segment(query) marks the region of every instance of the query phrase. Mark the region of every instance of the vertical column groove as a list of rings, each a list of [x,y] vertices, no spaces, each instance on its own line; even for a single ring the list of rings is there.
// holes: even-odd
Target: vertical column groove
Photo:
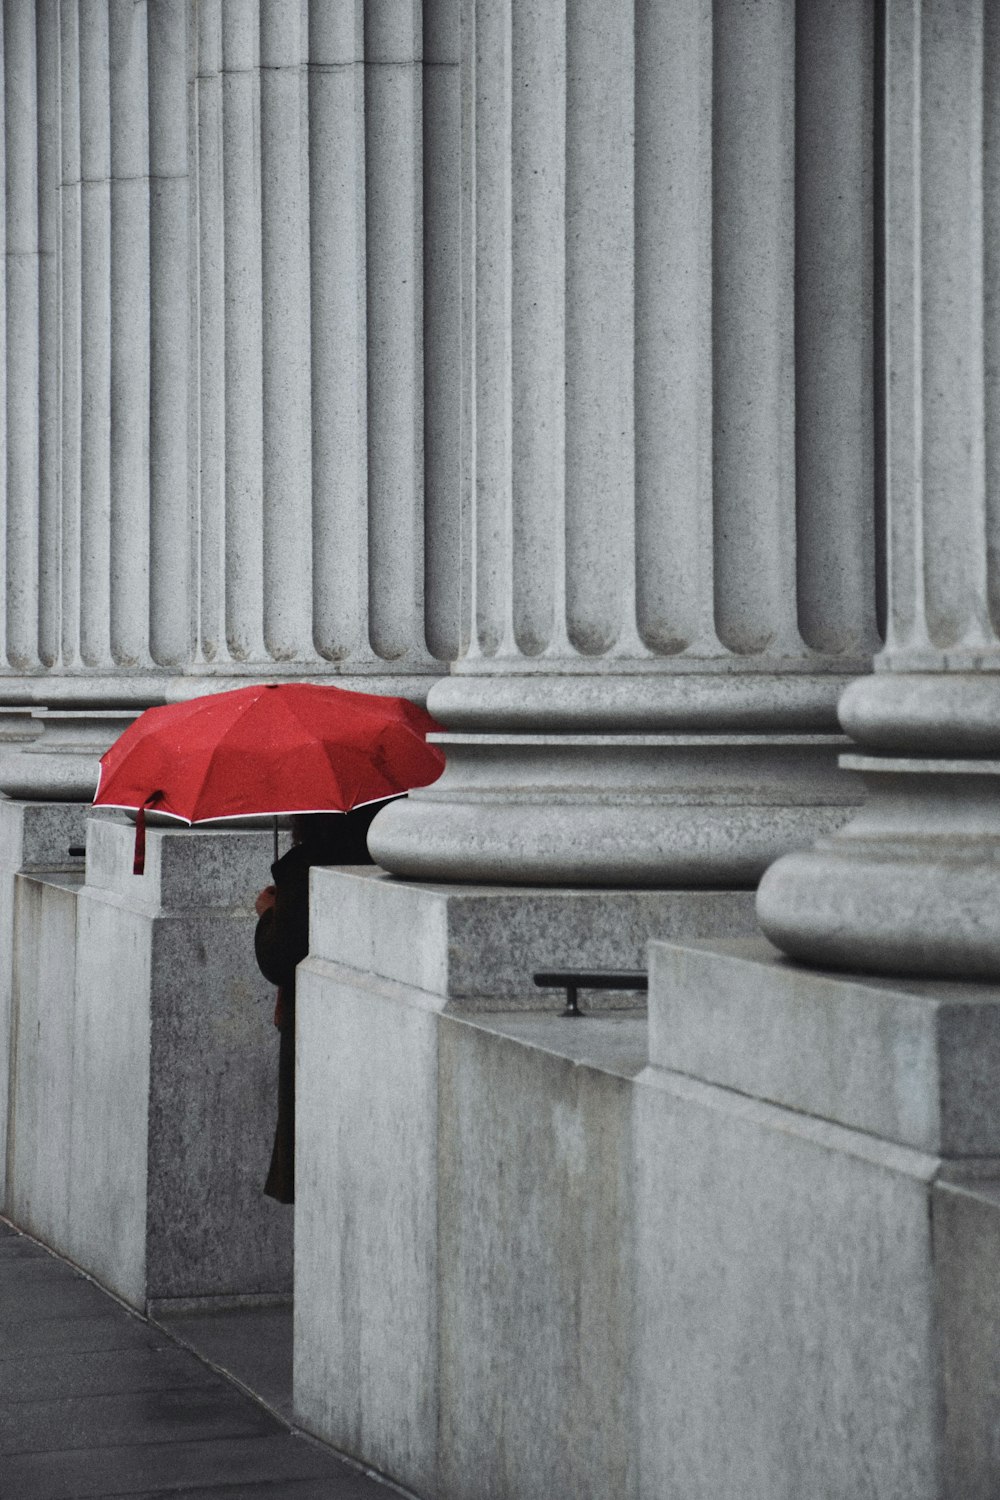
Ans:
[[[39,342],[40,377],[39,396],[39,577],[38,654],[41,665],[50,669],[59,658],[61,574],[60,413],[60,313],[59,280],[60,194],[60,91],[59,0],[38,0],[36,12],[38,100]]]
[[[409,654],[424,655],[423,546],[424,467],[423,422],[422,65],[421,8],[417,0],[404,0],[391,10],[375,0],[365,0],[366,231],[368,356],[369,572],[368,614],[371,648],[383,660],[399,660]]]
[[[983,5],[957,5],[952,1],[926,8],[921,18],[919,44],[922,91],[920,185],[921,260],[932,272],[921,279],[923,366],[935,368],[937,378],[922,389],[924,545],[921,570],[929,639],[935,647],[997,645],[988,613],[985,567],[985,451],[983,304]],[[936,124],[947,110],[951,128],[944,132]]]
[[[669,10],[654,0],[636,0],[635,279],[636,567],[638,628],[646,648],[666,656],[688,649],[719,653],[713,619],[712,454],[712,288],[711,281],[712,105],[711,82],[712,21],[710,0],[693,0]]]
[[[984,9],[983,76],[983,185],[984,207],[983,244],[985,503],[985,554],[988,606],[993,632],[1000,632],[1000,96],[1000,10],[992,4]]]
[[[177,667],[186,663],[191,652],[192,543],[188,486],[190,332],[189,328],[190,278],[189,238],[191,182],[188,163],[188,13],[165,0],[148,0],[150,181],[149,221],[150,297],[150,652],[155,663]]]
[[[582,654],[597,656],[616,646],[643,654],[636,633],[635,544],[634,279],[635,275],[634,112],[634,7],[630,0],[580,0],[567,11],[566,94],[566,267],[565,558],[556,555],[555,625],[563,611],[568,641]],[[557,577],[565,569],[565,598]]]
[[[81,263],[81,482],[80,563],[81,657],[88,667],[108,667],[111,663],[111,562],[110,539],[111,369],[110,81],[108,0],[80,0]]]
[[[78,0],[60,0],[61,137],[60,240],[59,286],[61,303],[60,346],[61,419],[61,666],[69,671],[80,665],[81,593],[81,464],[82,420],[81,353],[82,195],[80,142],[80,49]]]
[[[265,548],[268,536],[264,500],[265,414],[263,356],[263,310],[260,59],[258,10],[238,0],[224,0],[222,15],[222,89],[221,178],[223,225],[222,274],[224,300],[222,384],[224,393],[224,581],[225,635],[228,655],[235,660],[263,660],[266,655],[264,640]]]
[[[424,391],[424,559],[425,636],[430,654],[442,660],[452,659],[459,651],[462,598],[463,544],[461,514],[462,461],[461,434],[463,379],[461,266],[461,169],[460,0],[424,0],[423,127],[423,230],[424,352],[422,372]]]
[[[276,660],[300,660],[312,656],[312,488],[310,428],[310,321],[307,46],[301,0],[263,0],[260,12],[262,322],[263,358],[264,639],[268,651]]]
[[[362,6],[332,7],[323,0],[312,0],[310,15],[310,171],[313,545],[313,637],[317,653],[330,660],[371,656],[368,646],[367,426],[365,133],[365,78]]]
[[[568,372],[566,362],[566,205],[567,7],[564,0],[515,5],[512,24],[511,69],[511,152],[512,490],[511,543],[514,637],[519,650],[530,657],[548,649],[565,649],[566,487],[566,408]]]
[[[920,205],[921,160],[919,131],[915,127],[921,108],[920,45],[918,8],[911,4],[888,3],[886,19],[887,92],[886,111],[886,339],[891,358],[886,417],[886,462],[889,476],[887,550],[890,578],[886,650],[893,651],[905,645],[921,648],[927,641],[922,588],[919,581],[923,523],[922,398],[922,367]]]
[[[794,98],[795,0],[766,0],[752,9],[729,5],[716,10],[714,62],[714,289],[713,318],[715,461],[714,484],[716,581],[715,612],[719,638],[734,652],[798,653],[802,650],[796,622],[795,537],[794,233]]]
[[[201,0],[198,7],[197,92],[199,369],[198,633],[198,656],[209,662],[225,660],[228,654],[225,606],[225,548],[226,490],[225,425],[226,418],[225,325],[226,311],[224,205],[222,37],[222,0]]]
[[[16,0],[5,0],[3,12],[6,169],[6,416],[7,420],[6,481],[6,644],[9,664],[27,670],[38,663],[39,511],[39,338],[38,103],[36,61],[35,7]]]
[[[809,0],[796,8],[796,170],[795,216],[796,516],[798,567],[798,624],[805,643],[814,650],[832,653],[864,649],[876,634],[870,560],[874,550],[873,505],[874,484],[872,127],[873,123],[873,5],[867,0]]]
[[[485,9],[474,0],[466,0],[465,29],[473,59],[469,83],[473,102],[467,126],[470,144],[467,164],[474,256],[472,333],[474,352],[472,363],[472,605],[474,612],[469,657],[513,651],[512,552],[513,413],[512,318],[513,244],[512,201],[512,0]]]
[[[149,664],[149,553],[150,275],[148,49],[146,0],[111,0],[110,21],[111,158],[110,293],[111,418],[110,470],[111,650],[116,665],[134,667]]]

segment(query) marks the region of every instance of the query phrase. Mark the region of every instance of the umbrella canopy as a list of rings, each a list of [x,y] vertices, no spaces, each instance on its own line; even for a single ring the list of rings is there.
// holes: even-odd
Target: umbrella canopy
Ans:
[[[249,686],[145,711],[103,755],[94,805],[160,815],[190,824],[267,815],[346,811],[434,782],[444,768],[444,754],[426,742],[426,732],[441,728],[426,711],[405,699],[355,692],[331,686],[287,683]]]

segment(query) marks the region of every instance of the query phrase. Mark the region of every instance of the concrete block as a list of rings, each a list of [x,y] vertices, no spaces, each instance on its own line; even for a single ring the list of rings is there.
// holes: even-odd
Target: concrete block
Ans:
[[[87,809],[83,805],[70,803],[51,804],[18,802],[0,798],[0,1203],[7,1203],[7,1173],[9,1096],[13,1057],[11,1049],[12,995],[17,879],[19,871],[69,870],[73,865],[82,870],[82,861],[74,860],[68,853],[70,846],[83,846]]]
[[[455,1015],[441,997],[312,956],[299,968],[294,1409],[297,1423],[418,1492],[452,1500],[476,1494],[558,1497],[634,1496],[636,1475],[631,1367],[632,1315],[630,1156],[631,1078],[645,1062],[645,1019],[636,1013],[569,1023],[545,1014]]]
[[[133,1306],[145,1308],[147,1287],[146,1249],[148,1202],[147,1168],[152,1141],[149,1127],[151,968],[151,921],[145,913],[132,912],[82,888],[78,896],[75,1014],[65,1019],[63,1044],[72,1054],[72,1102],[73,1124],[66,1243],[53,1245]],[[205,1211],[190,1198],[174,1210],[188,1213]]]
[[[247,904],[155,919],[151,944],[149,1143],[147,1174],[147,1300],[285,1293],[291,1291],[292,1214],[261,1194],[270,1157],[276,1111],[278,1036],[272,1025],[274,991],[258,973],[253,953],[254,912]]]
[[[800,968],[757,943],[651,945],[650,1066],[637,1078],[634,1125],[640,1493],[703,1500],[866,1500],[977,1500],[1000,1491],[996,1436],[1000,1375],[995,1267],[1000,1244],[1000,1159],[995,1128],[997,995],[989,986],[834,975]]]
[[[298,969],[297,994],[294,1406],[296,1422],[344,1452],[401,1479],[420,1494],[436,1494],[438,1413],[437,1090],[438,1006],[431,997],[310,957]]]
[[[1000,1155],[1000,1121],[995,1104],[1000,1090],[1000,987],[995,985],[833,974],[803,967],[784,958],[762,938],[728,943],[651,943],[650,952],[650,1058],[653,1064],[927,1151],[955,1157]]]
[[[619,1015],[590,1019],[582,1028],[557,1017],[442,1019],[440,1035],[438,1197],[440,1332],[440,1465],[438,1495],[454,1500],[477,1494],[576,1500],[635,1500],[638,1495],[635,1437],[633,1231],[631,1120],[632,1076],[645,1062],[645,1018]]]
[[[551,1008],[555,998],[534,989],[532,973],[545,968],[626,968],[645,971],[647,942],[655,936],[749,936],[755,931],[752,893],[740,891],[585,890],[415,883],[395,880],[376,868],[313,870],[311,892],[311,952],[350,967],[429,992],[465,1009]],[[606,993],[592,998],[594,1007],[625,1002]]]
[[[11,1179],[5,1211],[15,1222],[48,1244],[68,1245],[71,1235],[69,1218],[73,1116],[73,1049],[71,1043],[74,1018],[76,931],[76,893],[83,880],[82,867],[78,875],[16,876],[16,904],[10,1070],[11,1088],[7,1148]]]
[[[640,1493],[645,1496],[678,1495],[695,1500],[941,1500],[938,1437],[936,1283],[929,1200],[938,1159],[653,1068],[638,1079],[635,1107],[637,1278],[637,1357]]]
[[[270,1021],[273,992],[257,971],[253,954],[253,897],[269,876],[270,834],[148,831],[146,876],[131,875],[134,829],[128,821],[94,816],[88,824],[88,883],[78,888],[66,879],[22,877],[24,914],[19,926],[18,999],[22,1027],[35,1026],[31,1046],[19,1047],[11,1199],[44,1238],[135,1306],[202,1298],[287,1293],[291,1286],[291,1216],[262,1195],[276,1108],[277,1038]]]
[[[202,910],[207,905],[226,907],[251,905],[258,890],[270,881],[270,864],[273,857],[273,833],[270,829],[231,831],[186,830],[172,835],[152,826],[148,827],[145,872],[140,878],[133,875],[135,823],[121,815],[95,814],[87,822],[87,887],[102,890],[136,904],[177,912]]]
[[[946,1492],[966,1500],[992,1500],[998,1489],[997,1414],[1000,1409],[1000,1303],[996,1289],[996,1268],[1000,1260],[1000,1177],[939,1182],[935,1184],[931,1205],[935,1256],[940,1280],[940,1312],[945,1451]]]

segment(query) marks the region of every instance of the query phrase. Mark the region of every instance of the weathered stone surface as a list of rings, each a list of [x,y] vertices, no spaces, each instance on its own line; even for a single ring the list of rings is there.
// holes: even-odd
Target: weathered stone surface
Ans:
[[[422,1493],[434,1494],[438,1473],[437,1152],[437,1023],[434,1000],[420,992],[389,985],[311,958],[300,967],[297,985],[297,1085],[294,1416],[301,1426]]]
[[[296,1234],[295,1417],[305,1427],[420,1492],[455,1500],[483,1489],[526,1496],[628,1496],[636,1492],[631,1363],[630,1077],[644,1064],[645,1023],[633,1014],[592,1018],[579,1025],[546,1015],[461,1017],[442,1010],[444,998],[311,957],[300,967],[297,1000],[299,1063]]]
[[[932,1199],[933,1244],[941,1285],[941,1349],[944,1402],[944,1480],[948,1493],[964,1500],[990,1500],[997,1490],[999,1465],[996,1447],[997,1412],[1000,1407],[1000,1321],[996,1291],[995,1270],[1000,1252],[1000,1177],[994,1172],[985,1178],[970,1172],[964,1180],[937,1182]]]
[[[8,1110],[8,1096],[13,1060],[12,1012],[11,1005],[18,884],[17,875],[22,871],[82,869],[82,861],[69,855],[69,848],[83,846],[87,808],[75,803],[45,804],[19,803],[0,798],[0,1188],[0,1202],[6,1202]],[[52,960],[62,970],[72,969],[72,949],[51,954]]]
[[[12,1100],[8,1116],[8,1152],[9,1188],[6,1211],[14,1221],[49,1244],[66,1246],[71,1242],[71,1166],[73,1146],[73,1047],[71,1041],[75,1019],[76,897],[83,879],[83,871],[74,876],[19,875],[16,880],[16,907],[13,919],[15,946],[12,990],[11,1069]]]
[[[291,1287],[291,1226],[288,1215],[260,1194],[270,1152],[276,1093],[277,1041],[269,1020],[273,993],[258,974],[253,955],[253,897],[268,877],[271,834],[148,832],[147,875],[132,876],[133,827],[104,815],[89,820],[87,885],[50,877],[21,877],[23,912],[19,920],[17,1012],[32,1038],[17,1056],[11,1203],[36,1232],[138,1307],[149,1300],[279,1292]]]
[[[655,1065],[925,1151],[955,1158],[1000,1155],[1000,1122],[995,1105],[1000,1089],[1000,986],[841,975],[793,965],[762,939],[727,943],[654,942],[650,946],[650,986],[656,998],[650,1009],[650,1061]]]
[[[558,889],[412,883],[395,880],[368,866],[354,869],[315,869],[311,877],[311,953],[361,971],[410,985],[469,1009],[552,1008],[556,998],[533,987],[532,974],[547,968],[645,969],[647,941],[656,935],[746,937],[755,931],[750,891],[671,891]],[[620,1003],[610,991],[592,997],[596,1006]]]
[[[633,1304],[632,1077],[644,1062],[646,1024],[641,1017],[590,1018],[582,1030],[553,1016],[508,1024],[505,1019],[443,1020],[439,1046],[438,1236],[440,1319],[440,1495],[455,1500],[477,1492],[587,1500],[638,1496]]]
[[[1000,1482],[995,1440],[997,1379],[992,1285],[999,1215],[1000,1152],[995,1119],[999,993],[992,987],[821,973],[792,964],[758,944],[652,945],[650,1065],[637,1079],[635,1106],[638,1367],[641,1494],[681,1493],[696,1500],[791,1500],[817,1493],[843,1500],[955,1500],[990,1495]]]
[[[937,1291],[930,1231],[930,1193],[938,1159],[652,1068],[640,1077],[636,1091],[637,1375],[640,1390],[639,1487],[643,1495],[683,1494],[686,1500],[795,1500],[814,1493],[835,1500],[941,1500],[935,1322]]]

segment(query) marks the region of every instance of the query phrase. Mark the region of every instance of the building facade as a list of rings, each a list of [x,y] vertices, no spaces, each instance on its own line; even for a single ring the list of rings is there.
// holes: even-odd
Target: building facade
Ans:
[[[124,872],[125,825],[85,819],[98,753],[142,707],[255,679],[305,678],[424,698],[444,727],[445,775],[378,816],[370,840],[380,873],[320,872],[312,890],[312,952],[300,974],[295,1407],[303,1425],[424,1495],[778,1497],[995,1495],[999,1304],[988,1283],[1000,1229],[997,727],[996,426],[998,23],[985,0],[4,0],[1,637],[0,788],[6,791],[0,1022],[10,1036],[6,1115],[7,1209],[139,1304],[288,1285],[288,1224],[269,1223],[237,1269],[171,1232],[186,1173],[219,1171],[163,1107],[224,1069],[225,1026],[197,1083],[170,979],[179,962],[191,991],[235,1005],[260,835],[153,833],[149,885]],[[31,1153],[46,1064],[24,1039],[37,1009],[83,1098],[124,1059],[101,1049],[101,989],[144,1017],[130,1044],[143,1059],[129,1117],[142,1139],[127,1173],[105,1161],[98,1190],[130,1226],[116,1247]],[[615,998],[578,1024],[554,1016],[534,970],[649,967],[649,1015]],[[63,942],[72,979],[45,1010],[44,961]],[[240,1032],[247,1079],[262,1087],[262,1038]],[[251,1175],[219,1213],[251,1213]],[[239,1150],[239,1117],[227,1115],[218,1154]],[[80,1105],[94,1140],[111,1127]]]

